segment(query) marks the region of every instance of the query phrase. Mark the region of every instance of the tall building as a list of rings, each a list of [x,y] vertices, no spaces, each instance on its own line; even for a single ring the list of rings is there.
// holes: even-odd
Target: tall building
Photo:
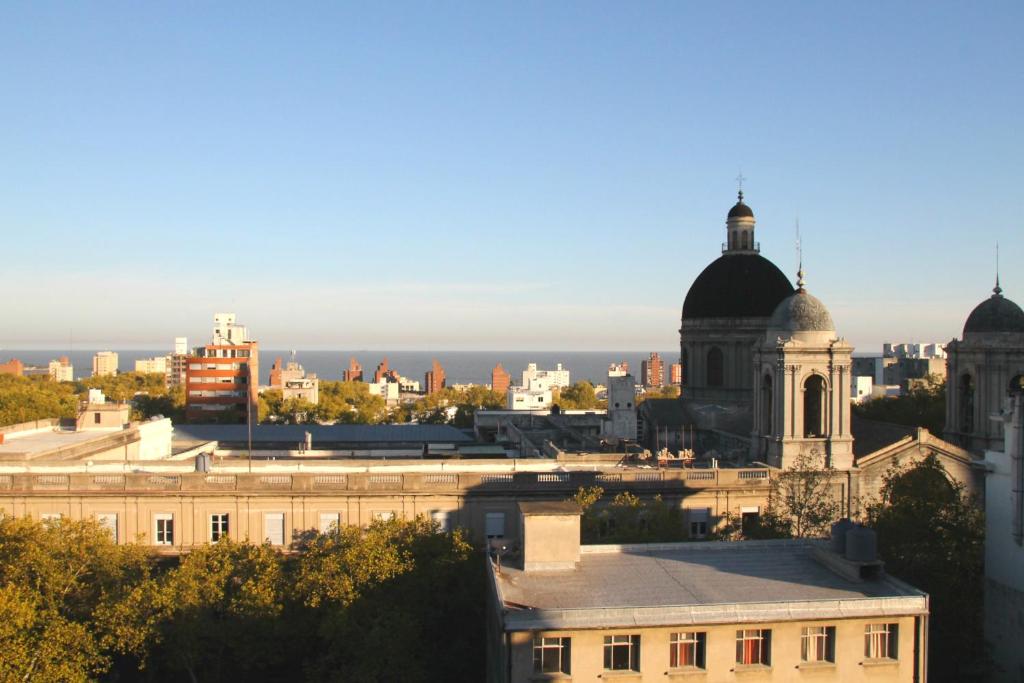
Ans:
[[[347,369],[343,371],[342,379],[347,382],[356,381],[363,381],[363,369],[354,357],[350,357],[349,365]]]
[[[188,350],[187,341],[187,337],[175,337],[174,344],[174,352],[167,357],[165,380],[167,387],[174,387],[184,385],[186,381]]]
[[[657,352],[652,352],[647,360],[642,361],[641,368],[641,375],[643,384],[645,388],[660,387],[664,385],[663,362],[660,356]]]
[[[537,363],[530,363],[522,373],[522,389],[542,392],[556,388],[564,388],[570,386],[570,371],[563,368],[561,363],[557,364],[555,370],[546,370],[538,369]]]
[[[670,366],[670,384],[676,386],[681,386],[683,376],[681,363],[672,363]]]
[[[218,421],[226,410],[236,409],[239,421],[255,420],[258,413],[258,342],[249,339],[246,327],[235,324],[235,314],[218,313],[215,317],[213,343],[195,349],[189,358],[186,373],[186,416],[189,420],[202,421]]]
[[[93,358],[92,373],[92,377],[116,375],[118,371],[118,353],[110,351],[97,352]]]
[[[24,372],[24,365],[18,358],[12,358],[6,363],[0,364],[0,374],[9,374],[17,376],[22,376]]]
[[[446,386],[445,371],[438,361],[433,359],[431,370],[425,373],[424,388],[426,394],[433,394],[441,391]]]
[[[511,382],[510,375],[502,366],[500,361],[491,372],[491,387],[493,391],[503,393],[507,392]]]
[[[164,356],[158,356],[153,358],[143,359],[139,359],[135,361],[135,372],[144,373],[158,373],[166,376],[168,361],[168,357]]]
[[[59,382],[69,382],[74,381],[73,366],[67,356],[61,356],[59,359],[50,361],[48,365],[48,370],[51,380]]]
[[[377,384],[385,380],[390,371],[387,358],[385,357],[377,367],[374,374],[374,383]]]
[[[270,387],[281,390],[283,399],[287,400],[294,398],[316,405],[319,399],[319,380],[315,374],[306,374],[304,368],[293,360],[282,366],[282,359],[277,357],[270,371]]]

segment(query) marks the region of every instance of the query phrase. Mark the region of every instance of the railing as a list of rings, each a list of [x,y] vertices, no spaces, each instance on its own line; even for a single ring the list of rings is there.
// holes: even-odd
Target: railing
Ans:
[[[768,487],[771,470],[763,468],[733,469],[673,469],[659,470],[618,469],[613,471],[523,472],[387,472],[238,474],[194,473],[173,474],[143,473],[6,474],[0,476],[0,491],[35,492],[71,491],[136,492],[180,491],[193,492],[233,490],[250,492],[291,490],[296,492],[375,491],[446,491],[462,494],[478,489],[501,491],[527,491],[534,490],[571,492],[581,487],[598,485],[610,490],[635,488],[647,491],[673,491],[737,487]]]

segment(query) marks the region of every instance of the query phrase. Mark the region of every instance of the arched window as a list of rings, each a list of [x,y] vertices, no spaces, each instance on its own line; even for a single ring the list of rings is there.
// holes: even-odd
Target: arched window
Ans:
[[[707,386],[712,387],[722,386],[724,381],[724,364],[722,351],[717,347],[712,347],[707,354],[706,379]]]
[[[748,249],[748,234],[745,230],[741,235],[741,239],[742,249]]]
[[[763,378],[761,390],[762,392],[762,416],[761,433],[768,435],[774,434],[773,415],[773,388],[772,377],[766,374]]]
[[[731,238],[729,246],[731,248],[736,248],[737,246],[737,234],[735,230],[731,232]]]
[[[812,375],[805,381],[803,398],[804,404],[804,437],[825,437],[825,400],[826,396],[824,379],[819,375]]]
[[[965,433],[972,433],[974,430],[974,390],[972,378],[969,374],[964,374],[961,378],[960,385],[960,414],[959,418],[961,431]]]

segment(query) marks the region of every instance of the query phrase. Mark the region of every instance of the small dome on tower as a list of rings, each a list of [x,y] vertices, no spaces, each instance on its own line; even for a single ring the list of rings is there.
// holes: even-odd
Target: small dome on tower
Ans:
[[[976,306],[970,314],[965,324],[963,332],[965,337],[970,333],[1008,332],[1013,333],[1024,333],[1024,311],[1014,302],[1002,296],[1002,291],[997,281],[992,296]]]
[[[727,216],[727,219],[740,218],[755,218],[751,208],[743,202],[743,193],[741,189],[738,194],[738,201],[730,210]]]
[[[820,300],[808,293],[804,287],[804,273],[802,267],[798,274],[798,288],[795,293],[779,303],[772,315],[769,330],[780,330],[794,332],[823,331],[835,331],[835,325],[828,310]]]

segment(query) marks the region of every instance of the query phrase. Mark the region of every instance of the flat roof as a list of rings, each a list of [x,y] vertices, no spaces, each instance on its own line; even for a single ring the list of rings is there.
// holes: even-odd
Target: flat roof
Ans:
[[[814,548],[827,548],[827,542],[789,539],[772,541],[708,542],[581,547],[581,561],[575,570],[525,572],[514,566],[502,565],[500,574],[494,574],[496,588],[506,611],[505,630],[557,629],[760,622],[785,620],[847,618],[859,616],[923,614],[927,612],[927,595],[890,576],[856,583],[833,572],[814,558]]]
[[[581,509],[577,503],[569,501],[528,501],[518,503],[520,511],[524,515],[581,515]]]
[[[285,425],[259,424],[252,427],[252,438],[254,443],[267,442],[279,443],[286,442],[302,443],[306,432],[311,433],[314,447],[319,443],[466,443],[475,440],[460,430],[448,425],[406,424],[359,425],[351,424],[327,425]],[[249,438],[247,425],[175,424],[173,436],[174,441],[200,441],[246,442]]]
[[[55,427],[50,428],[5,434],[4,442],[0,444],[0,459],[18,454],[25,454],[32,455],[60,448],[77,445],[90,441],[106,438],[110,435],[123,431],[121,427],[82,430],[82,431],[61,430]]]

